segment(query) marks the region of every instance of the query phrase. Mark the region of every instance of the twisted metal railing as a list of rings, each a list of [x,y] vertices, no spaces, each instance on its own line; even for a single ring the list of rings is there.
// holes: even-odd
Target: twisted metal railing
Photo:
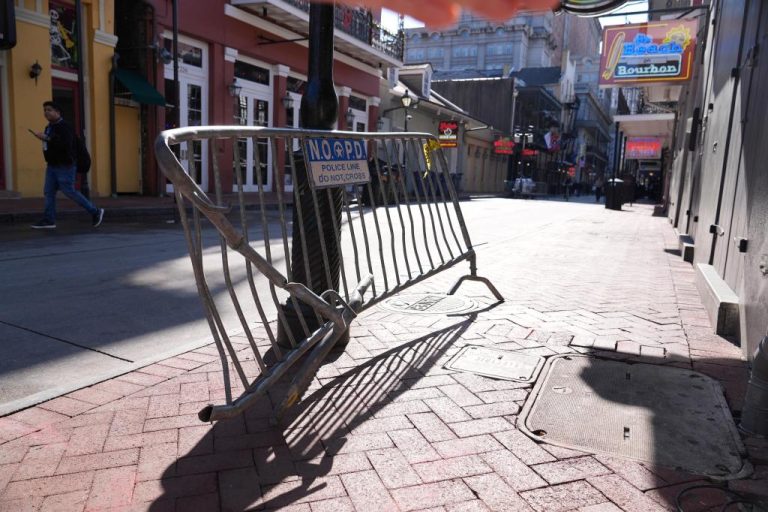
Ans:
[[[278,418],[305,392],[325,356],[346,333],[353,318],[360,311],[461,262],[469,261],[470,273],[460,278],[448,293],[454,293],[465,279],[484,282],[499,301],[502,297],[488,280],[477,275],[476,258],[442,150],[433,135],[422,133],[364,133],[225,126],[181,128],[162,132],[155,145],[161,169],[173,185],[198,290],[223,367],[223,404],[207,406],[199,414],[204,422],[233,416],[250,406],[290,370],[294,379],[276,413]],[[206,141],[211,165],[213,193],[205,193],[193,179],[195,162],[191,154],[185,169],[174,153],[175,146],[189,141]],[[245,192],[245,169],[260,169],[265,153],[253,150],[250,161],[241,154],[250,141],[254,147],[268,143],[266,155],[276,186],[272,204],[268,202],[261,172],[254,172],[259,192],[254,205]],[[308,223],[302,220],[313,215],[290,215],[291,206],[298,209],[309,204],[319,219],[323,208],[330,208],[332,223]],[[286,165],[294,175],[308,173],[292,191],[292,206],[287,203],[281,174]],[[331,191],[337,180],[345,184],[340,216],[331,204]],[[355,148],[355,163],[324,160],[341,154],[343,148]],[[234,183],[234,196],[222,189],[223,175],[230,173]],[[330,275],[329,255],[339,259],[340,276]],[[292,252],[292,243],[302,244],[302,251]],[[335,149],[323,157],[322,146]],[[234,197],[235,205],[225,204],[225,199]],[[292,260],[292,254],[301,254],[301,260]],[[208,222],[216,233],[205,229]]]

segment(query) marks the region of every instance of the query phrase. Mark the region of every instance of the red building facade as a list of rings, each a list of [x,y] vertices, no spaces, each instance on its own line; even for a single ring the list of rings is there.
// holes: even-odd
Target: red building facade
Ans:
[[[176,95],[173,54],[173,0],[152,0],[141,10],[116,2],[117,35],[128,34],[118,44],[117,53],[122,55],[118,65],[142,73],[165,97],[167,107],[142,106],[144,186],[143,193],[154,194],[170,191],[155,164],[152,143],[163,128],[177,126],[242,124],[247,126],[298,127],[300,103],[307,72],[308,44],[306,39],[309,3],[298,0],[270,0],[266,2],[177,0],[178,50],[178,99]],[[334,80],[339,101],[338,130],[374,131],[379,113],[379,84],[383,68],[402,65],[402,35],[394,36],[381,29],[373,13],[359,9],[336,6]],[[292,179],[284,170],[285,155],[274,155],[266,141],[243,141],[240,153],[252,156],[258,150],[262,169],[245,168],[245,191],[275,192],[277,180],[283,180],[286,192],[291,191]],[[182,145],[181,152],[194,156],[196,180],[204,190],[209,190],[210,152],[202,142],[189,147]],[[230,166],[222,165],[222,184],[225,191],[232,190],[233,174]]]

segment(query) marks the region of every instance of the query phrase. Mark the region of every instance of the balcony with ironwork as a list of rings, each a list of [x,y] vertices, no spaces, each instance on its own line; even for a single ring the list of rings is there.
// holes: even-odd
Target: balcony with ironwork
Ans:
[[[335,8],[335,28],[334,47],[336,51],[377,68],[381,66],[399,66],[403,65],[404,36],[403,32],[393,33],[383,28],[368,9],[337,4]],[[306,0],[231,0],[231,5],[255,17],[278,26],[295,34],[297,39],[308,34],[310,1]]]
[[[606,162],[608,161],[608,155],[603,146],[602,145],[588,144],[586,148],[586,152],[588,156],[591,156],[603,161]]]

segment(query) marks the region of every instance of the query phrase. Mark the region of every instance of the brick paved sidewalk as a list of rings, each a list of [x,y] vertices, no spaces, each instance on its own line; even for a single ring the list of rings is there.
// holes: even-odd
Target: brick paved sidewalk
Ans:
[[[671,252],[677,243],[666,220],[652,217],[649,206],[618,213],[581,205],[574,219],[519,238],[503,238],[479,250],[481,273],[493,279],[508,301],[471,316],[400,315],[374,307],[356,320],[346,352],[322,368],[304,402],[291,413],[283,430],[271,426],[267,401],[237,418],[212,425],[199,423],[196,413],[205,404],[223,399],[223,384],[216,348],[207,346],[0,419],[0,511],[72,510],[233,511],[256,509],[314,512],[435,511],[636,511],[673,510],[676,493],[703,478],[657,467],[535,443],[515,428],[517,414],[531,387],[443,369],[443,364],[465,344],[479,344],[543,355],[578,352],[694,368],[722,381],[732,410],[740,410],[748,373],[739,349],[713,334],[695,288],[692,267]],[[729,483],[732,490],[768,495],[768,441],[745,437],[755,472],[749,479]],[[686,510],[719,510],[723,494],[707,490],[685,501]],[[459,271],[430,280],[423,289],[444,291]],[[460,291],[490,303],[482,286],[471,284]],[[479,228],[472,234],[479,240],[492,233]],[[246,350],[248,340],[234,338]]]

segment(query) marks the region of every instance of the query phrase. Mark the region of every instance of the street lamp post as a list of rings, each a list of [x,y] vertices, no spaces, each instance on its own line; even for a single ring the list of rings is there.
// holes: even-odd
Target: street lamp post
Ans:
[[[413,104],[414,98],[410,96],[409,91],[406,89],[405,93],[400,99],[402,106],[405,110],[404,131],[408,132],[408,121],[409,117],[408,110],[411,106]]]
[[[513,86],[512,99],[512,104],[510,122],[510,133],[514,138],[515,124],[516,102],[519,92],[517,88]],[[510,156],[508,163],[507,180],[513,179],[514,154]]]
[[[517,178],[520,178],[520,192],[522,193],[523,186],[522,179],[524,174],[521,163],[522,159],[526,155],[524,155],[526,143],[531,144],[533,141],[533,126],[529,125],[527,129],[524,133],[520,133],[519,128],[515,128],[514,139],[515,145],[521,144],[520,156],[520,160],[518,160]]]
[[[410,95],[408,89],[406,89],[405,94],[400,99],[402,107],[396,107],[393,109],[404,108],[404,131],[408,133],[408,121],[410,116],[408,111],[411,107],[415,108],[416,104],[418,103],[418,99]],[[407,156],[408,150],[407,145],[404,145],[403,152],[403,177],[407,171]],[[417,186],[418,181],[414,181],[414,187]]]

